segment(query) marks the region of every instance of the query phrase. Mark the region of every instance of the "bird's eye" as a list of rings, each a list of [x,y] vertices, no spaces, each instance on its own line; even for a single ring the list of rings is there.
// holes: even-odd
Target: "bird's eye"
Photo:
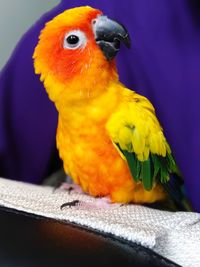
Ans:
[[[65,35],[64,40],[63,47],[66,49],[75,49],[83,47],[86,45],[87,40],[85,35],[82,31],[78,30],[75,30],[70,32]]]
[[[69,37],[68,35],[66,42],[67,40],[68,44],[72,45],[76,45],[79,41],[79,37],[75,35],[70,35]]]

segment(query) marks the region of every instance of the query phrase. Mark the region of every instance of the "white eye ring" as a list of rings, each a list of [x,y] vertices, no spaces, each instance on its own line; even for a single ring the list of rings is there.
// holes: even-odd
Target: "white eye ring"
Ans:
[[[82,31],[78,30],[75,30],[71,31],[66,34],[65,35],[63,43],[63,48],[66,49],[71,49],[73,50],[79,48],[84,48],[87,42],[87,39],[85,35]]]

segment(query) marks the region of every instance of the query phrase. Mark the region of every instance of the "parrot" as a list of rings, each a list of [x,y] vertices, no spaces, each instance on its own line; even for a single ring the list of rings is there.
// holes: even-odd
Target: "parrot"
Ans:
[[[88,6],[81,6],[66,10],[46,23],[40,34],[39,39],[33,54],[35,72],[43,83],[49,98],[54,103],[58,113],[58,122],[56,136],[56,142],[60,157],[63,161],[63,166],[66,174],[70,176],[75,184],[81,187],[84,192],[94,197],[108,197],[112,203],[128,203],[141,204],[158,202],[166,199],[170,190],[170,178],[174,173],[177,177],[180,173],[170,147],[164,134],[163,129],[156,115],[154,106],[147,98],[128,88],[120,82],[115,58],[122,44],[130,49],[131,43],[130,36],[126,28],[121,24],[103,14],[101,10]]]

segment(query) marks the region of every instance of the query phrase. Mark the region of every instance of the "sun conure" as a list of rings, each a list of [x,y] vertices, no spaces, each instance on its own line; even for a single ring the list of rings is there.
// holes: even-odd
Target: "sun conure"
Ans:
[[[130,48],[130,37],[125,27],[104,15],[101,11],[87,6],[67,10],[54,18],[46,24],[40,35],[39,41],[34,53],[34,61],[35,71],[43,82],[50,99],[54,102],[58,112],[57,145],[60,156],[64,163],[65,172],[72,177],[75,183],[81,186],[83,190],[93,196],[109,196],[112,202],[129,203],[150,203],[164,199],[166,195],[163,185],[169,184],[170,174],[177,171],[177,167],[169,146],[164,135],[163,130],[156,117],[154,108],[148,99],[125,87],[119,80],[114,58],[120,48],[120,42]]]

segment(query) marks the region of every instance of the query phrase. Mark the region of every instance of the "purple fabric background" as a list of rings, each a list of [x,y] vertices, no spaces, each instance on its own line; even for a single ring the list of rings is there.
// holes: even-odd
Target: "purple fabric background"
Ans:
[[[123,23],[128,29],[132,39],[132,46],[131,50],[122,47],[117,59],[121,81],[129,87],[146,96],[150,99],[156,108],[157,115],[164,129],[178,164],[185,179],[186,189],[195,209],[200,212],[200,196],[199,192],[200,180],[199,170],[200,134],[200,114],[199,110],[200,94],[200,5],[198,1],[172,0],[125,0],[121,1],[111,0],[70,0],[65,0],[51,11],[43,16],[23,37],[15,49],[11,58],[0,74],[0,175],[8,178],[39,183],[53,171],[60,167],[61,162],[58,158],[55,143],[55,138],[57,119],[57,113],[53,105],[49,100],[43,86],[39,81],[39,77],[34,74],[32,58],[33,51],[38,39],[39,32],[43,28],[44,23],[65,9],[82,5],[89,5],[101,9],[106,15]]]

